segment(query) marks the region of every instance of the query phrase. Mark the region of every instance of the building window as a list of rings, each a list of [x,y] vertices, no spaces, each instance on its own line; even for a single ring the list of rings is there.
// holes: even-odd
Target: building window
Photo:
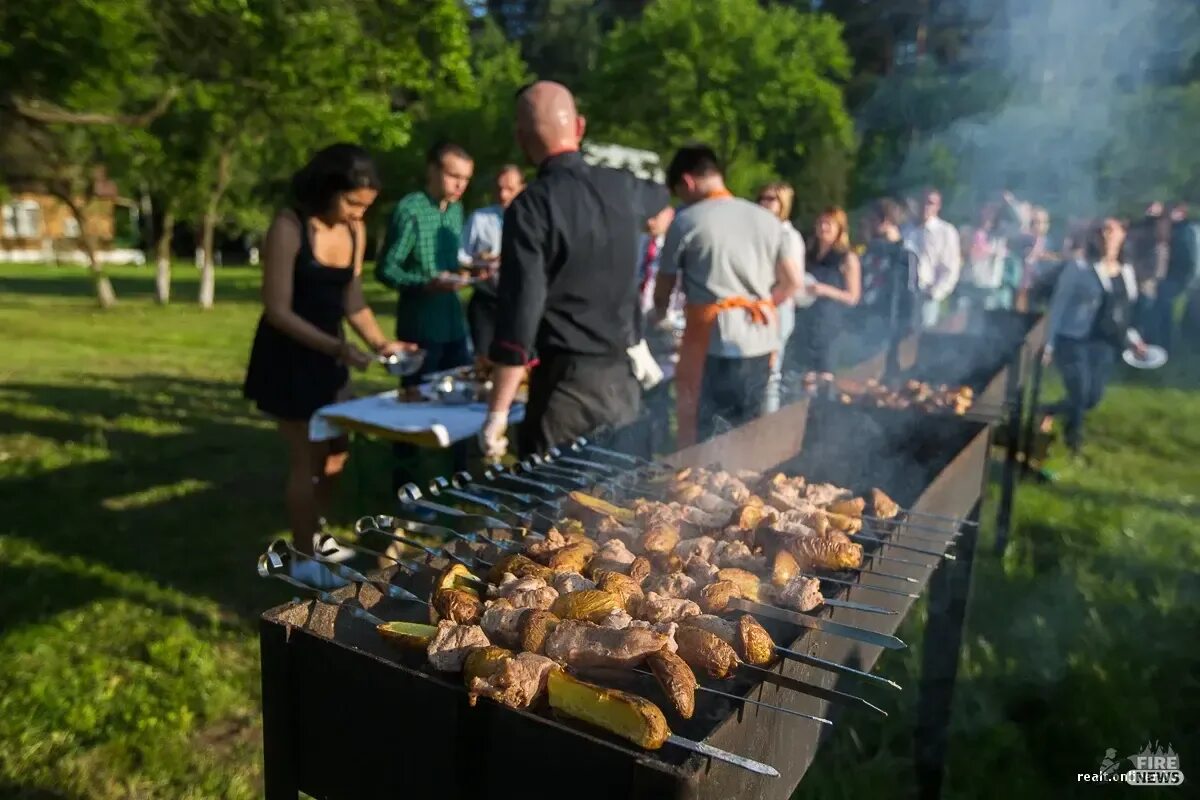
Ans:
[[[16,204],[15,225],[15,237],[29,239],[40,238],[42,231],[42,218],[41,207],[37,202],[30,200],[24,200]]]
[[[0,211],[2,211],[2,228],[0,228],[0,234],[6,239],[16,238],[16,208],[14,204],[5,204]]]
[[[64,218],[63,227],[63,237],[69,239],[78,239],[81,234],[80,226],[76,217],[73,214]]]

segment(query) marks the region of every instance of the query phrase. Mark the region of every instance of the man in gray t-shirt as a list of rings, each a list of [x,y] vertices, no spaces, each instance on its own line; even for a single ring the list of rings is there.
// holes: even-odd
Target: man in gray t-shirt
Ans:
[[[719,162],[711,148],[699,145],[681,148],[668,167],[668,186],[685,204],[668,231],[661,256],[660,277],[681,274],[688,320],[676,378],[681,447],[711,436],[717,416],[734,426],[759,415],[770,370],[770,359],[780,346],[780,333],[774,305],[791,297],[801,284],[800,256],[794,238],[786,235],[777,218],[755,204],[734,197],[727,191]],[[665,312],[674,281],[659,279],[655,301],[660,316]]]

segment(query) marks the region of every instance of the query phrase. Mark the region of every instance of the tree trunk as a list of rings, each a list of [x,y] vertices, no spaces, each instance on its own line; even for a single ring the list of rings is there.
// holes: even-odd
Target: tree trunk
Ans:
[[[162,216],[160,233],[156,245],[156,269],[155,286],[156,300],[161,305],[167,305],[170,299],[171,279],[171,251],[175,218],[172,204],[168,201],[164,206]]]
[[[198,300],[201,307],[209,310],[214,305],[215,297],[215,268],[213,251],[215,234],[216,218],[214,213],[206,212],[202,219],[201,245],[203,256],[201,268]]]
[[[213,306],[215,299],[215,273],[214,250],[215,228],[219,218],[220,203],[231,179],[232,165],[232,149],[223,149],[218,156],[216,176],[202,220],[201,246],[203,253],[198,300],[201,307],[207,309]]]
[[[85,253],[99,306],[103,309],[109,309],[117,305],[118,299],[115,290],[98,257],[96,243],[91,235],[84,210],[90,201],[79,202],[68,190],[54,192],[55,196],[65,204],[76,220],[80,231],[79,242]]]

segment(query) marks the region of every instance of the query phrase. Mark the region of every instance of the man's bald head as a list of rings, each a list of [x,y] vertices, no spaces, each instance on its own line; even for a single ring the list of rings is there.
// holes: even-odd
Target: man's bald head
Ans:
[[[519,95],[517,105],[517,140],[523,151],[533,164],[539,164],[549,156],[578,150],[585,130],[585,119],[578,113],[573,95],[564,85],[550,81],[537,81]]]

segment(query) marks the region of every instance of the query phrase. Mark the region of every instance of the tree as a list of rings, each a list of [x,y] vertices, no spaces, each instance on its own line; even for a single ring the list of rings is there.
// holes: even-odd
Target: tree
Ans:
[[[96,176],[104,171],[107,154],[121,147],[121,137],[113,131],[142,127],[166,111],[175,95],[172,87],[155,76],[155,57],[147,3],[140,0],[95,0],[84,5],[11,3],[0,5],[0,148],[6,153],[0,164],[5,182],[26,184],[53,194],[75,214],[100,306],[114,306],[117,296],[99,258],[88,214],[96,205]]]
[[[658,0],[648,6],[639,21],[619,22],[603,43],[594,79],[585,85],[585,109],[597,138],[664,153],[686,140],[702,140],[713,146],[728,164],[731,187],[739,193],[751,193],[758,183],[774,178],[823,181],[821,185],[799,184],[798,199],[804,212],[811,210],[804,203],[841,201],[855,136],[844,105],[842,83],[850,76],[851,62],[840,36],[840,24],[829,15],[801,13],[787,7],[763,8],[753,0]],[[825,167],[841,164],[833,175],[816,168],[819,159]]]

